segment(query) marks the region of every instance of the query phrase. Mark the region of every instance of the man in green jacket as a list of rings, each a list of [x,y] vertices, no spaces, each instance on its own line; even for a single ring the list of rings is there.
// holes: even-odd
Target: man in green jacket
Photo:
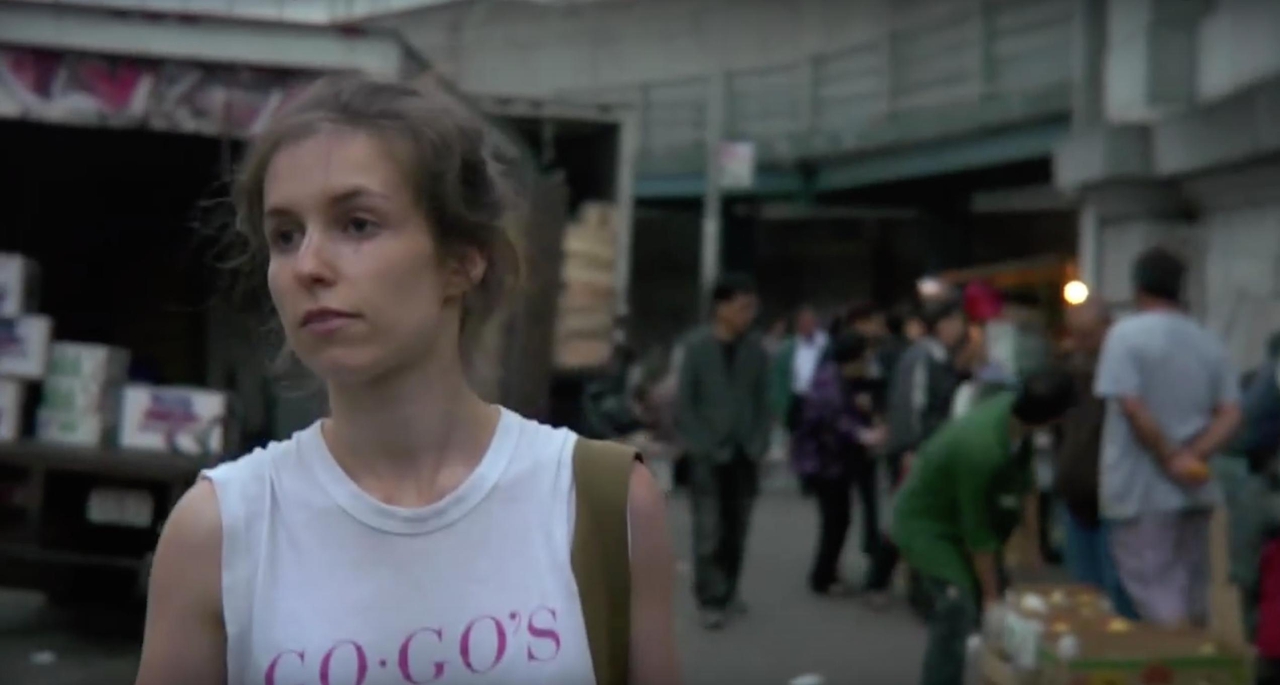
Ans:
[[[909,476],[899,493],[894,512],[893,537],[904,559],[919,573],[933,605],[922,681],[923,685],[962,685],[967,638],[978,628],[983,611],[1000,598],[1003,585],[1002,548],[1023,517],[1023,503],[1033,489],[1031,433],[1059,421],[1076,399],[1071,376],[1051,369],[1031,375],[1017,392],[1003,392],[986,399],[962,416],[946,424],[918,450]]]

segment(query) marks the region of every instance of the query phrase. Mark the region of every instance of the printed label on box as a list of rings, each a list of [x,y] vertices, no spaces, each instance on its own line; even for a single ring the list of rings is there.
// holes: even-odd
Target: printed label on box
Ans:
[[[120,441],[121,447],[172,451],[191,454],[218,454],[222,450],[223,430],[226,408],[226,394],[206,389],[129,385],[124,392]]]

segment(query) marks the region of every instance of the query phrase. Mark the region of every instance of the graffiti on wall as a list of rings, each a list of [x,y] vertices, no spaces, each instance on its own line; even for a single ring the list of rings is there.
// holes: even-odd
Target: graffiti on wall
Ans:
[[[173,132],[234,137],[250,136],[260,130],[280,108],[318,76],[314,73],[185,62],[148,60],[24,49],[0,48],[0,118],[26,119],[60,124],[117,127],[140,127]]]

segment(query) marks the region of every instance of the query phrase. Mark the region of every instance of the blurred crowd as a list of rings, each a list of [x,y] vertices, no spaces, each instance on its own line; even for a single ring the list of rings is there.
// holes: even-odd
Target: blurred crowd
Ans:
[[[687,487],[695,521],[694,588],[705,629],[719,630],[748,611],[738,589],[751,513],[763,470],[785,463],[817,510],[819,524],[807,581],[812,592],[825,597],[857,595],[875,610],[891,606],[895,576],[905,577],[908,602],[932,626],[923,682],[959,683],[964,666],[966,640],[1004,589],[1011,555],[1032,571],[1059,553],[1073,579],[1104,589],[1121,615],[1169,626],[1203,625],[1207,616],[1210,520],[1223,502],[1231,512],[1232,580],[1244,589],[1248,630],[1258,638],[1264,679],[1280,650],[1280,518],[1271,514],[1272,469],[1280,444],[1280,333],[1272,339],[1266,362],[1242,376],[1234,370],[1222,341],[1187,312],[1181,298],[1186,266],[1176,254],[1154,247],[1133,262],[1134,310],[1118,320],[1096,299],[1077,303],[1064,311],[1061,336],[1048,329],[1017,333],[1019,316],[997,289],[981,281],[956,286],[921,280],[917,301],[889,306],[864,301],[823,313],[808,304],[756,334],[757,294],[749,278],[726,276],[714,288],[710,319],[662,352],[624,362],[615,378],[588,390],[589,430],[606,437],[633,436],[655,460],[675,464],[674,485]],[[1043,359],[996,354],[990,337],[1012,320],[1015,334],[1045,337]],[[856,508],[862,552],[869,561],[861,578],[849,578],[840,565]],[[1049,456],[1049,476],[1037,478],[1037,457]]]

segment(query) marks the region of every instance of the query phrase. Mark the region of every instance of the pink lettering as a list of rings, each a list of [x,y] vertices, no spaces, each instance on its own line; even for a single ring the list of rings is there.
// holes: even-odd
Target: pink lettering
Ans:
[[[412,674],[410,659],[410,649],[414,638],[421,634],[426,633],[434,635],[439,643],[443,642],[443,631],[435,628],[421,628],[409,634],[402,643],[399,650],[398,663],[400,672],[404,680],[413,685],[421,685],[438,680],[445,674],[446,661],[433,661],[433,673],[430,678],[423,680],[415,680]]]
[[[305,654],[303,651],[287,650],[276,655],[270,663],[265,673],[264,680],[264,685],[277,685],[277,671],[282,660],[288,656],[296,656],[300,665],[305,665]]]
[[[542,657],[536,656],[532,645],[527,646],[526,651],[527,662],[545,662],[555,660],[561,648],[561,639],[554,627],[557,621],[557,615],[556,610],[545,606],[541,606],[534,609],[528,616],[527,627],[530,638],[549,641],[552,645],[550,654]],[[537,621],[540,615],[549,615],[549,627],[537,625]]]
[[[355,681],[350,685],[362,685],[368,673],[368,661],[363,647],[357,642],[350,640],[344,640],[337,643],[327,651],[322,659],[320,669],[320,685],[334,685],[331,681],[331,662],[336,651],[345,645],[353,646],[356,656],[356,666]]]
[[[465,666],[471,673],[482,674],[491,671],[499,665],[504,657],[507,645],[507,638],[505,629],[498,618],[490,616],[483,616],[470,621],[462,634],[460,645],[460,653]],[[487,620],[493,624],[497,641],[492,663],[484,669],[477,669],[473,663],[471,651],[472,633],[477,623]]]

